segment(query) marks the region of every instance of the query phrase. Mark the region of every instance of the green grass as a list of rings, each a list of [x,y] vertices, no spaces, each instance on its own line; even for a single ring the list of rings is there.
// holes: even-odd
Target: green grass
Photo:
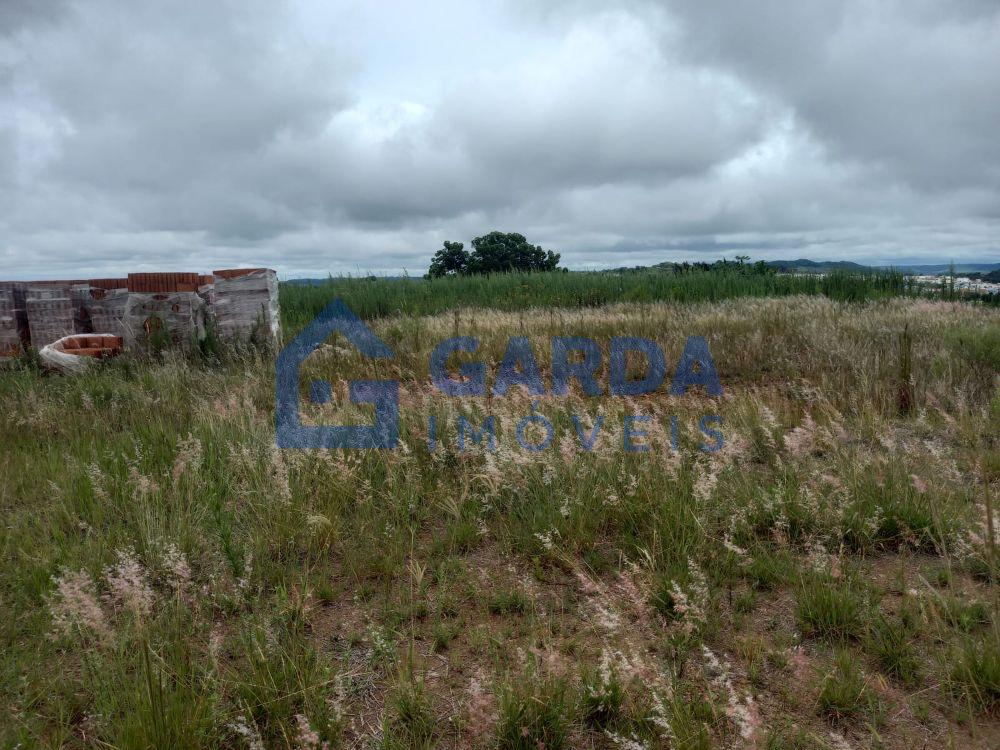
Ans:
[[[588,725],[594,728],[601,729],[611,726],[622,718],[626,694],[626,688],[618,671],[611,665],[606,665],[599,668],[585,671],[581,678],[581,689],[580,708],[583,720]]]
[[[850,652],[841,651],[836,654],[833,667],[821,679],[817,701],[818,709],[823,715],[832,719],[840,719],[851,718],[864,713],[872,713],[878,710],[879,701],[872,687],[868,685],[857,659]]]
[[[908,617],[897,618],[879,614],[873,621],[866,639],[865,648],[877,661],[885,673],[906,685],[912,685],[918,682],[921,669],[921,656],[917,642],[918,626]]]
[[[994,328],[983,331],[973,329],[969,330],[957,330],[949,334],[946,340],[949,347],[956,355],[961,357],[973,365],[994,372],[1000,371],[1000,331]]]
[[[846,582],[820,576],[808,576],[803,579],[796,594],[796,619],[803,635],[817,637],[833,641],[841,641],[862,636],[865,628],[867,603],[861,586],[856,582]]]
[[[396,685],[389,698],[389,716],[383,728],[383,749],[398,748],[407,750],[434,747],[438,728],[431,697],[422,681],[404,675]]]
[[[283,323],[288,330],[298,330],[314,317],[331,299],[340,298],[361,318],[370,319],[396,315],[432,315],[463,307],[488,307],[504,311],[557,307],[595,307],[611,303],[668,301],[681,302],[717,301],[741,297],[769,297],[809,294],[823,295],[836,300],[862,301],[886,298],[911,291],[908,281],[901,275],[893,273],[862,275],[842,274],[798,276],[750,273],[734,269],[697,270],[677,274],[661,271],[622,274],[601,272],[562,272],[461,277],[432,279],[414,278],[393,279],[332,277],[324,282],[312,285],[282,284],[280,291]]]
[[[978,708],[993,711],[1000,705],[1000,633],[995,627],[992,633],[982,640],[966,639],[962,641],[951,674],[953,685],[967,701]]]
[[[515,588],[505,590],[501,590],[494,593],[489,600],[487,606],[490,613],[496,615],[503,615],[522,614],[530,610],[530,601],[523,591]]]
[[[950,626],[963,633],[968,633],[991,622],[991,609],[987,603],[980,601],[967,601],[954,597],[947,597],[942,600],[943,618]]]
[[[0,620],[0,747],[295,747],[315,735],[332,748],[363,746],[607,747],[609,732],[656,747],[733,747],[741,729],[734,707],[754,706],[761,726],[757,746],[824,747],[835,720],[859,744],[901,745],[910,734],[899,713],[867,703],[874,686],[890,680],[926,705],[928,743],[942,746],[977,723],[996,732],[996,575],[985,539],[984,492],[998,477],[995,373],[950,348],[953,332],[976,336],[1000,324],[994,308],[917,299],[849,302],[799,295],[554,309],[536,315],[483,311],[373,319],[372,326],[398,353],[392,363],[372,363],[329,347],[308,360],[305,374],[331,379],[337,399],[304,415],[329,424],[368,417],[342,401],[342,383],[360,377],[397,377],[401,382],[401,432],[406,447],[393,452],[277,451],[273,442],[273,361],[259,351],[221,348],[216,358],[171,351],[145,359],[127,356],[78,377],[45,376],[29,364],[0,373],[0,594],[6,616]],[[535,406],[557,429],[552,452],[520,452],[512,432],[533,404],[526,394],[461,403],[438,396],[426,383],[429,351],[456,331],[481,337],[481,359],[493,369],[510,335],[528,335],[547,368],[544,343],[551,335],[654,336],[675,361],[687,334],[708,336],[726,391],[725,399],[659,393],[635,399],[544,396]],[[498,452],[459,451],[448,431],[433,454],[426,447],[426,413],[451,426],[458,414],[498,417]],[[912,338],[913,413],[897,408],[897,334],[906,326]],[[650,453],[625,455],[621,448],[622,416],[650,413]],[[727,449],[710,457],[698,451],[697,419],[709,411],[723,415]],[[601,412],[609,431],[591,453],[576,449],[572,415]],[[512,284],[506,280],[457,280],[450,294],[482,284]],[[680,423],[680,453],[669,451],[670,417]],[[610,672],[599,666],[604,653],[615,654]],[[833,648],[845,662],[829,669]],[[638,275],[621,284],[654,284]]]
[[[496,731],[497,747],[501,750],[535,750],[542,747],[552,750],[562,750],[566,745],[575,709],[569,688],[563,680],[530,673],[514,679],[501,689],[498,725]]]

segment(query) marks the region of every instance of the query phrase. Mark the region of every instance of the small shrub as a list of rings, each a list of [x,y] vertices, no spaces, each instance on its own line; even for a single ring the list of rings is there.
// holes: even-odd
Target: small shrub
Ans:
[[[845,650],[836,654],[834,668],[824,676],[821,682],[818,703],[820,712],[830,718],[840,719],[853,716],[871,709],[876,705],[876,698],[867,688],[867,684],[854,656]]]
[[[432,647],[435,653],[440,653],[448,649],[448,648],[457,635],[459,627],[458,624],[440,621],[434,625],[432,633]]]
[[[769,730],[762,750],[816,750],[817,746],[805,729],[792,726],[784,726]]]
[[[661,739],[667,740],[667,746],[681,748],[688,750],[711,750],[714,746],[708,728],[716,719],[716,710],[712,703],[706,700],[701,689],[689,684],[682,684],[675,687],[674,694],[667,699],[655,693],[650,717]]]
[[[383,734],[385,748],[428,748],[434,746],[436,720],[432,702],[423,682],[409,677],[405,677],[397,683],[390,696],[388,704],[389,714],[386,719]]]
[[[150,351],[157,353],[161,353],[171,346],[172,340],[168,330],[161,317],[154,316],[147,321],[148,344]]]
[[[963,562],[962,566],[970,575],[979,580],[991,584],[996,584],[1000,577],[997,564],[991,564],[988,553],[982,552],[974,552],[967,557]]]
[[[369,655],[369,667],[376,672],[387,671],[396,661],[396,644],[391,635],[379,628],[371,627],[368,634],[371,640],[371,649]]]
[[[953,686],[974,705],[989,710],[995,710],[1000,704],[1000,633],[996,629],[982,642],[977,643],[972,639],[966,639],[951,674]]]
[[[866,648],[875,658],[886,673],[906,684],[914,684],[919,676],[919,661],[912,628],[907,626],[904,620],[896,619],[880,614],[872,624],[866,639]]]
[[[439,615],[443,618],[457,618],[461,611],[461,605],[457,596],[450,592],[447,592],[439,595],[437,602],[437,608]]]
[[[955,597],[944,598],[942,605],[942,615],[945,621],[952,627],[964,633],[968,633],[981,626],[989,624],[990,620],[990,609],[984,602],[978,601],[967,602]]]
[[[215,321],[211,318],[205,322],[204,336],[197,343],[199,352],[204,359],[209,360],[217,360],[222,348],[216,329]]]
[[[582,679],[581,710],[583,720],[593,728],[602,729],[611,725],[620,717],[625,698],[625,688],[617,671],[611,662],[609,652],[604,653],[599,669],[584,672]]]
[[[982,369],[987,372],[995,373],[1000,370],[1000,333],[994,327],[985,327],[981,329],[961,329],[949,331],[947,335],[949,347],[957,358],[964,360],[973,367]]]
[[[942,588],[947,588],[951,586],[953,582],[953,575],[951,569],[946,566],[940,566],[935,568],[931,568],[924,571],[925,577],[935,585]]]
[[[519,589],[513,588],[512,589],[502,590],[493,594],[488,601],[488,609],[491,614],[498,615],[523,614],[530,608],[530,601],[524,592]]]
[[[293,716],[301,711],[301,698],[306,692],[306,687],[322,682],[322,665],[318,655],[308,640],[297,634],[285,631],[279,644],[272,643],[269,626],[259,625],[244,631],[241,651],[246,660],[232,665],[235,672],[231,683],[237,703],[249,707],[249,719],[263,734],[265,740],[273,739],[282,733],[281,724],[293,724]]]
[[[710,603],[709,587],[699,567],[689,564],[687,569],[673,567],[656,573],[649,599],[651,607],[669,621],[685,618],[690,624],[704,624]]]
[[[466,554],[476,547],[480,540],[478,523],[476,517],[469,515],[464,515],[449,525],[446,530],[445,545],[449,552]]]
[[[753,555],[751,562],[745,569],[744,575],[755,589],[762,591],[771,591],[788,582],[792,575],[793,565],[789,557],[784,555],[762,551]]]
[[[314,582],[314,593],[318,601],[328,605],[333,603],[336,599],[336,593],[330,580],[326,578],[322,578]]]
[[[799,628],[804,635],[839,641],[860,636],[863,632],[865,603],[860,593],[848,584],[838,584],[831,580],[809,580],[800,585],[796,598],[796,616]]]
[[[649,602],[653,609],[668,621],[674,621],[680,617],[680,613],[675,606],[675,597],[672,589],[674,582],[673,576],[658,574],[655,578],[651,593],[649,598]]]
[[[903,546],[931,554],[938,551],[938,541],[946,537],[954,521],[947,517],[935,518],[932,493],[918,492],[907,475],[890,472],[880,484],[874,476],[866,476],[852,488],[853,501],[845,508],[843,520],[843,540],[846,546],[853,550],[881,549],[896,550]]]
[[[553,678],[541,678],[532,673],[510,683],[501,691],[499,717],[496,732],[497,745],[502,750],[536,750],[543,747],[547,750],[560,750],[565,747],[573,711],[565,681]]]

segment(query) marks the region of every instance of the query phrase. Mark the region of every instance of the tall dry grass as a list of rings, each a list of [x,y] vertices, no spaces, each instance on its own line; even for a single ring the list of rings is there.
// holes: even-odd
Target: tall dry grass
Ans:
[[[998,729],[996,570],[985,513],[999,483],[998,311],[959,303],[904,299],[851,303],[812,295],[676,304],[625,303],[596,308],[497,311],[465,308],[429,317],[391,316],[372,323],[397,357],[374,365],[336,339],[309,359],[302,377],[334,380],[335,403],[306,409],[307,420],[364,422],[367,408],[344,403],[346,382],[358,377],[400,378],[403,445],[394,452],[297,452],[274,448],[272,362],[253,351],[223,353],[218,362],[172,352],[157,360],[123,360],[79,377],[46,377],[28,367],[0,374],[4,605],[1,738],[8,746],[231,747],[399,746],[532,747],[740,747],[907,745],[918,734],[935,744],[988,747]],[[552,335],[651,336],[674,362],[689,334],[708,338],[726,396],[648,394],[637,398],[534,397],[516,390],[504,398],[457,401],[428,386],[427,357],[440,338],[477,335],[481,359],[494,369],[509,335],[527,335],[545,373]],[[520,448],[513,430],[533,406],[554,424],[553,447],[537,454]],[[454,428],[459,415],[480,426],[490,413],[497,419],[497,451],[457,449]],[[622,419],[647,414],[647,453],[623,450]],[[911,408],[899,409],[899,333],[909,335]],[[719,413],[726,447],[704,454],[698,419]],[[599,414],[607,425],[591,451],[581,449],[574,414],[589,434]],[[427,417],[433,413],[442,427],[436,452],[427,450]],[[671,450],[671,420],[676,417],[679,451]]]

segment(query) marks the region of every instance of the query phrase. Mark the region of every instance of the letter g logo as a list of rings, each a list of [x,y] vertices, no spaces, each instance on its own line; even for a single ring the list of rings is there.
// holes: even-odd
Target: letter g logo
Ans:
[[[332,302],[292,341],[281,351],[276,360],[276,442],[279,448],[350,448],[359,449],[372,448],[389,449],[397,446],[399,431],[398,383],[394,381],[353,380],[349,386],[350,401],[354,403],[371,403],[375,405],[375,424],[363,426],[302,425],[299,408],[299,376],[302,362],[334,332],[340,332],[367,357],[391,359],[395,354],[339,299]],[[312,400],[321,404],[329,399],[331,389],[328,381],[314,381],[310,386]]]

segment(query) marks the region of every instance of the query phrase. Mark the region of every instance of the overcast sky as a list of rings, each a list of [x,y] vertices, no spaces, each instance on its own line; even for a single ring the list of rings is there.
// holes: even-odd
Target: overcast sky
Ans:
[[[522,232],[576,269],[726,257],[847,259],[865,262],[1000,261],[1000,4],[993,0],[759,0],[720,6],[703,0],[362,2],[247,0],[192,2],[0,0],[0,278],[108,276],[143,270],[208,270],[239,265],[269,265],[285,277],[335,273],[422,273],[444,239],[464,241],[493,229]]]

